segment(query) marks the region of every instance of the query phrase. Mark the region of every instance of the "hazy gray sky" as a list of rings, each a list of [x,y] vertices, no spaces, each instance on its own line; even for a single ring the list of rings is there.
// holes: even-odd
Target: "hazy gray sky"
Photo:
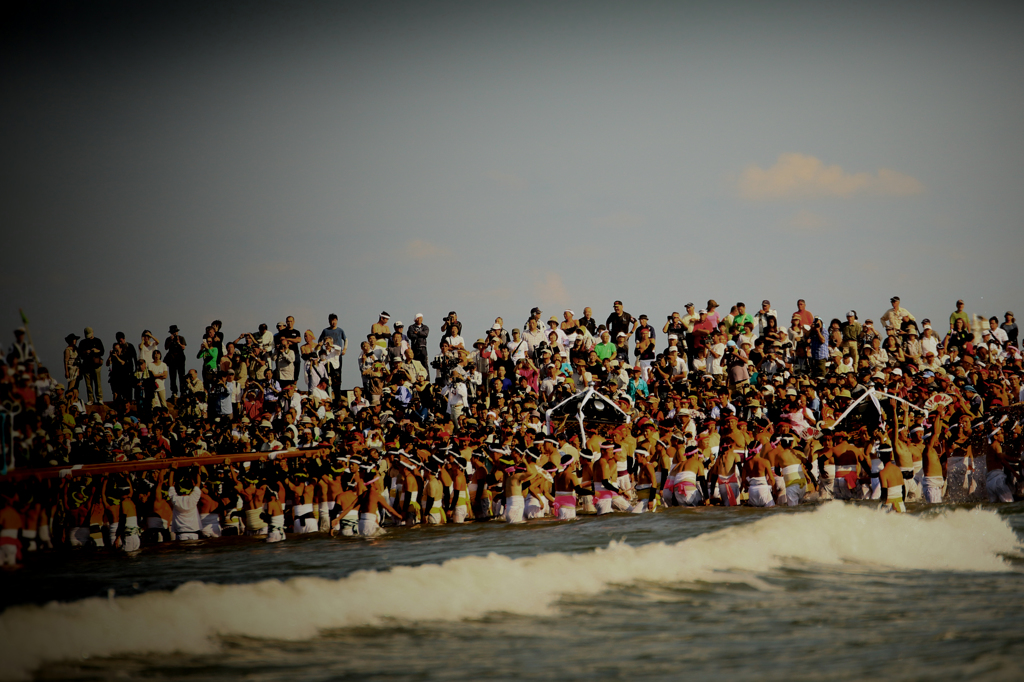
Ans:
[[[800,296],[817,315],[840,316],[851,307],[876,320],[895,292],[917,316],[946,320],[958,296],[972,313],[1000,314],[1019,305],[1018,269],[1024,257],[1024,40],[1024,13],[1003,3],[516,2],[512,3],[327,3],[74,5],[5,20],[0,131],[4,156],[0,191],[7,260],[1,274],[5,347],[24,307],[43,359],[58,367],[64,335],[91,325],[108,345],[118,329],[135,342],[144,327],[162,337],[172,323],[193,343],[211,319],[223,319],[228,337],[295,314],[298,327],[319,330],[334,311],[351,338],[364,336],[382,308],[407,324],[421,311],[437,337],[440,317],[455,308],[474,340],[497,314],[520,326],[534,304],[549,315],[590,305],[603,320],[617,297],[658,324],[687,301],[758,304],[766,296],[787,316]]]

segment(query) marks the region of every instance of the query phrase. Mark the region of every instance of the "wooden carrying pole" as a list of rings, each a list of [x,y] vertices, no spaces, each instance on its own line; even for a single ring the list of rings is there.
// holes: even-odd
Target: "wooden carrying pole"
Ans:
[[[312,448],[310,449],[296,449],[268,452],[257,452],[177,458],[152,459],[96,464],[36,468],[32,469],[19,469],[12,471],[5,476],[0,476],[0,481],[15,481],[33,477],[45,479],[63,476],[71,476],[78,477],[103,475],[120,472],[168,469],[175,463],[178,467],[207,466],[223,464],[227,460],[233,463],[259,460],[263,458],[274,459],[290,458],[306,456],[328,456],[332,451],[327,448]]]

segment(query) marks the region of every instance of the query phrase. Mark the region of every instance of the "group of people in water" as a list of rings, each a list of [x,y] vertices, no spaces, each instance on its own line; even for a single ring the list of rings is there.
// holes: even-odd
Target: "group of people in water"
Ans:
[[[755,318],[742,305],[708,324],[709,309],[667,316],[665,349],[656,353],[648,317],[632,318],[618,301],[605,324],[597,324],[588,308],[578,321],[571,310],[549,321],[550,333],[538,334],[539,310],[510,335],[499,320],[467,351],[455,313],[445,317],[440,351],[431,362],[381,315],[362,347],[360,386],[340,391],[340,351],[348,348],[344,332],[306,340],[307,393],[297,392],[295,353],[280,353],[294,343],[291,324],[279,329],[262,361],[269,375],[220,392],[224,384],[237,384],[239,363],[247,374],[257,350],[238,352],[241,340],[220,350],[217,328],[199,353],[215,356],[196,388],[218,387],[216,396],[132,394],[132,386],[121,386],[114,404],[86,405],[73,401],[28,357],[11,357],[2,384],[19,439],[3,463],[18,466],[0,481],[0,556],[5,566],[19,565],[24,554],[56,547],[95,547],[131,552],[158,543],[245,534],[279,542],[290,533],[377,536],[389,528],[489,520],[520,523],[545,517],[568,521],[579,514],[648,513],[675,506],[792,506],[824,500],[878,500],[887,509],[904,512],[907,504],[980,501],[1009,502],[1022,494],[1022,365],[1014,328],[953,339],[963,324],[955,312],[945,339],[922,350],[915,320],[895,299],[881,319],[887,345],[905,349],[894,363],[871,364],[877,336],[865,335],[855,312],[826,326],[800,303],[787,330],[766,300]]]

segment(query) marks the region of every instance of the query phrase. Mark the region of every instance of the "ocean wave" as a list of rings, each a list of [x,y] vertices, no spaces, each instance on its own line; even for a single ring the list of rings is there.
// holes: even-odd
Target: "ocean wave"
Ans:
[[[941,570],[996,572],[1012,570],[1001,555],[1020,553],[1020,542],[1011,527],[994,512],[982,510],[949,510],[933,516],[883,513],[876,509],[834,502],[807,513],[776,513],[758,520],[670,544],[656,543],[636,547],[614,542],[607,548],[579,554],[551,553],[515,559],[495,554],[453,559],[439,564],[356,572],[342,579],[304,578],[236,585],[189,582],[171,592],[157,591],[134,596],[10,608],[0,616],[0,678],[21,680],[46,661],[123,654],[217,651],[218,635],[293,640],[310,639],[322,630],[376,624],[391,618],[406,620],[451,620],[476,618],[492,612],[554,614],[559,595],[598,593],[611,585],[637,582],[730,581],[738,573],[769,571],[788,559],[828,566],[853,563],[884,570]]]

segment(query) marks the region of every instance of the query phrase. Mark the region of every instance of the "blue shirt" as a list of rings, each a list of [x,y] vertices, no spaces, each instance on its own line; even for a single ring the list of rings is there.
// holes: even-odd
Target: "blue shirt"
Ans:
[[[810,343],[812,355],[812,358],[816,360],[827,360],[829,356],[828,342],[818,341],[817,334],[812,331],[810,335]]]
[[[318,342],[321,342],[328,337],[332,338],[334,345],[344,349],[347,338],[345,332],[340,327],[333,329],[327,327],[321,333]]]

